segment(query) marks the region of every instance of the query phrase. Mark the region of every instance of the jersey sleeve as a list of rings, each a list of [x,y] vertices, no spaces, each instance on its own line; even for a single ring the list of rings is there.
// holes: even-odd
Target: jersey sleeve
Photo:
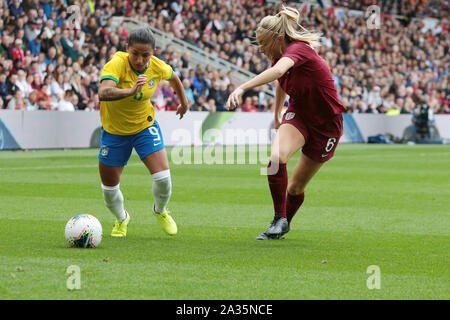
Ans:
[[[152,59],[151,63],[153,64],[153,69],[160,75],[162,80],[171,80],[173,76],[173,71],[172,67],[163,61],[153,56]]]
[[[308,43],[301,41],[297,42],[296,42],[288,47],[283,54],[282,57],[287,57],[293,60],[294,62],[294,67],[298,67],[305,63],[305,62],[309,60],[312,53],[311,50],[314,50]]]
[[[122,74],[123,74],[123,60],[117,57],[113,57],[109,62],[105,64],[100,76],[100,82],[105,79],[109,79],[114,80],[118,85],[121,75]]]

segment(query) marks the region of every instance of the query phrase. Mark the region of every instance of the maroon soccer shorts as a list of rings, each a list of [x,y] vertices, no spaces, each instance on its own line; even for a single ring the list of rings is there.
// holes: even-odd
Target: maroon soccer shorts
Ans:
[[[305,139],[305,144],[302,149],[302,152],[311,159],[317,162],[325,162],[333,157],[336,147],[343,133],[343,118],[341,114],[337,115],[333,118],[324,119],[323,123],[319,125],[314,125],[308,124],[306,120],[300,117],[297,111],[288,108],[283,117],[282,124],[287,123],[292,125],[299,130]]]

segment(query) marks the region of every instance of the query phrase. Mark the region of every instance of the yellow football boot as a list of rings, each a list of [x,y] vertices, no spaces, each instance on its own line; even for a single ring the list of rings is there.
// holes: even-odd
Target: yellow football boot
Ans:
[[[157,213],[153,210],[154,215],[156,216],[164,231],[169,235],[176,235],[177,233],[177,226],[175,222],[171,216],[170,217],[169,212],[170,211],[166,210],[165,211],[161,213]]]
[[[125,237],[127,233],[127,226],[130,220],[130,216],[126,210],[127,217],[126,219],[122,221],[116,220],[113,228],[111,234],[112,237]]]

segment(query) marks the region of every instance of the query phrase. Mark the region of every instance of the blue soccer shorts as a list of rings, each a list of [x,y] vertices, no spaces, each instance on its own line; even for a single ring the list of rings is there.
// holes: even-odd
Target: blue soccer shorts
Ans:
[[[101,145],[98,157],[100,162],[108,166],[125,166],[130,158],[133,149],[134,147],[141,160],[150,154],[165,148],[160,127],[156,120],[155,120],[153,125],[134,135],[117,135],[106,132],[102,127],[101,140]]]

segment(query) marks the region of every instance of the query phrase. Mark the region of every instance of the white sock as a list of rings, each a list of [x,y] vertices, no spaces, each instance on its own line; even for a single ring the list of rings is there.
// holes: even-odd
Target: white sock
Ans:
[[[166,206],[169,201],[171,195],[172,187],[171,182],[170,169],[162,171],[152,174],[153,181],[152,188],[155,203],[154,206],[154,211],[157,213],[161,213],[166,210]]]
[[[123,205],[124,201],[123,195],[120,189],[120,184],[110,187],[111,186],[106,186],[102,184],[103,196],[106,207],[114,214],[119,221],[125,220],[127,216]]]

